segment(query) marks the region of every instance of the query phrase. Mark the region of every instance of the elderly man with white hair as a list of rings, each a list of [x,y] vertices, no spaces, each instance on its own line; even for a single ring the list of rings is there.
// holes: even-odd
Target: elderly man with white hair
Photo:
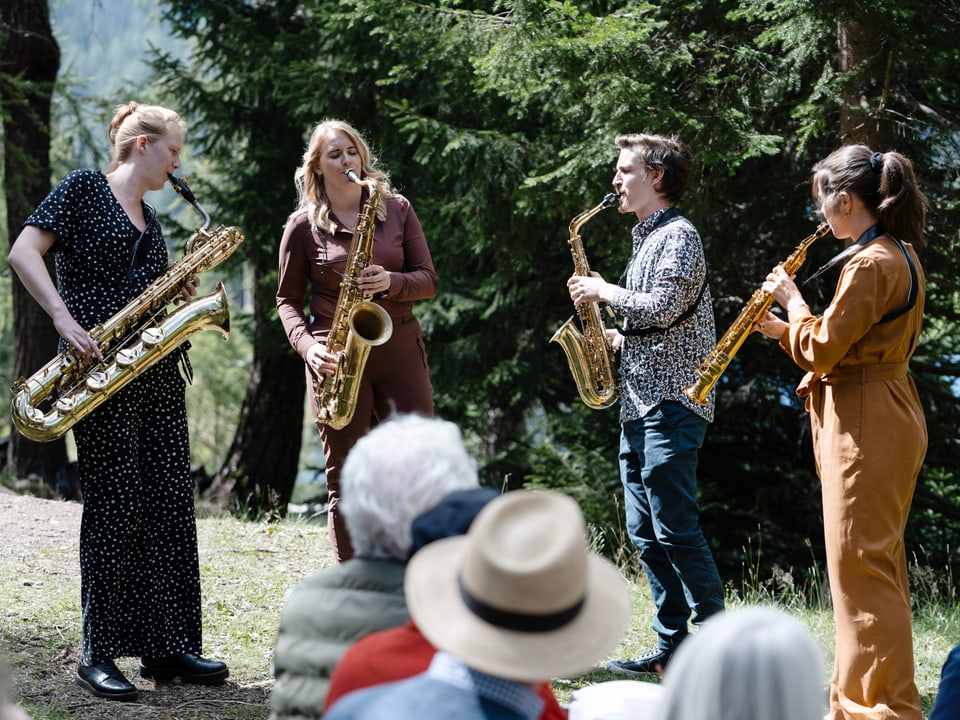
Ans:
[[[317,718],[324,704],[333,668],[351,643],[369,633],[405,624],[409,616],[404,596],[404,569],[412,548],[411,521],[451,492],[479,488],[475,462],[467,453],[458,427],[447,421],[415,415],[398,415],[374,428],[356,443],[345,461],[341,482],[341,509],[356,551],[354,558],[304,578],[289,594],[282,613],[274,655],[275,686],[271,696],[271,719]]]

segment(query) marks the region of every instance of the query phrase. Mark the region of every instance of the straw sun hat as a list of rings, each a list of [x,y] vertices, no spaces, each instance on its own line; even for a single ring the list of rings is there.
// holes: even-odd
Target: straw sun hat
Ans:
[[[626,583],[613,564],[587,550],[585,521],[575,500],[556,492],[518,490],[495,498],[481,510],[465,536],[442,539],[427,545],[413,556],[406,569],[405,592],[410,614],[417,626],[435,647],[453,654],[474,669],[494,676],[526,682],[579,675],[589,670],[616,646],[629,620],[630,604]]]

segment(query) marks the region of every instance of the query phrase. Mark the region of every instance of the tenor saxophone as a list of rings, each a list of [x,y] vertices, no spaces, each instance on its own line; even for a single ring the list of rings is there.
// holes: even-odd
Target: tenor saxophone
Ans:
[[[173,312],[167,309],[179,296],[184,283],[198,273],[211,269],[227,258],[245,238],[239,228],[221,226],[208,233],[209,217],[183,181],[168,174],[176,191],[202,214],[204,223],[187,242],[184,256],[114,316],[90,330],[90,335],[98,344],[104,360],[92,356],[86,360],[70,349],[62,352],[28,378],[19,377],[11,387],[11,417],[18,431],[30,440],[45,442],[58,438],[135,378],[201,330],[215,329],[226,339],[229,334],[229,310],[223,285],[219,281],[213,293],[192,299]]]
[[[754,326],[766,312],[773,302],[773,295],[760,287],[755,291],[736,319],[698,369],[696,382],[685,389],[686,395],[699,404],[706,404],[709,393],[728,366],[736,353],[753,330]],[[830,230],[829,223],[821,223],[814,233],[803,239],[793,252],[780,264],[788,275],[794,275],[805,261],[808,248],[812,243],[826,235]]]
[[[606,408],[615,403],[619,395],[612,348],[606,338],[598,302],[578,304],[577,311],[582,331],[577,328],[572,315],[555,333],[550,341],[559,343],[565,354],[581,399],[589,408],[597,410]],[[575,275],[590,277],[590,269],[579,233],[580,228],[597,213],[616,204],[618,197],[617,193],[610,193],[596,206],[577,215],[569,223],[569,243],[573,259]]]
[[[325,425],[339,430],[349,424],[354,414],[363,373],[371,348],[383,344],[391,337],[393,330],[392,320],[386,310],[372,301],[358,286],[361,271],[370,264],[375,233],[375,220],[381,194],[376,180],[361,180],[352,169],[344,173],[354,183],[367,186],[369,193],[367,200],[358,217],[354,230],[326,347],[327,352],[337,357],[337,366],[334,373],[315,384],[315,398],[318,412],[316,421],[318,428]]]

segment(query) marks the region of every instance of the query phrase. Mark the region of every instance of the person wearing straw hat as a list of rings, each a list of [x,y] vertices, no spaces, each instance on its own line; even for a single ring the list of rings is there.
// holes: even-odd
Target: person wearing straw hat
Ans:
[[[344,695],[369,687],[409,678],[427,670],[437,650],[423,635],[411,619],[405,625],[368,634],[351,645],[337,663],[331,676],[324,707],[324,712]],[[481,510],[500,493],[494,489],[484,487],[449,493],[433,507],[414,518],[411,529],[413,540],[411,556],[427,545],[440,539],[466,534]],[[536,689],[545,703],[538,720],[568,720],[568,711],[560,705],[549,682],[543,682]]]
[[[586,525],[577,502],[557,492],[519,490],[497,497],[481,510],[466,535],[435,541],[415,554],[408,564],[403,587],[412,620],[438,651],[426,672],[411,678],[345,695],[323,717],[334,720],[390,717],[394,720],[433,718],[513,718],[531,720],[538,717],[544,704],[534,688],[552,677],[573,677],[587,672],[616,646],[629,621],[630,601],[626,582],[613,564],[587,550]]]

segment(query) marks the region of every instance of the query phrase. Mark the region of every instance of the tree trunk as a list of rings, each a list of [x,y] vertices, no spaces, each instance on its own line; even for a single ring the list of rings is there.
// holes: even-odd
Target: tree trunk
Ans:
[[[303,360],[289,348],[284,337],[281,345],[278,338],[276,314],[268,305],[272,299],[266,292],[256,292],[254,302],[254,357],[236,432],[224,462],[214,478],[212,490],[222,501],[228,497],[235,505],[236,516],[258,519],[267,515],[284,516],[294,488],[301,449],[306,386]],[[263,281],[255,284],[262,290]]]
[[[838,24],[839,70],[849,76],[844,91],[843,102],[840,109],[840,130],[843,143],[863,143],[879,151],[893,149],[894,125],[886,111],[888,102],[890,78],[894,61],[893,50],[888,47],[883,33],[876,20],[866,16],[855,19],[848,19]]]
[[[52,34],[47,0],[2,0],[3,39],[2,60],[7,79],[4,83],[4,179],[7,209],[7,228],[11,244],[19,233],[21,223],[50,190],[50,164],[49,159],[51,98],[60,63],[60,50]],[[56,354],[58,337],[51,321],[12,272],[12,303],[14,323],[14,377],[30,375]],[[29,441],[13,429],[8,454],[8,471],[18,478],[39,473],[48,483],[53,483],[58,469],[66,465],[66,444],[63,438],[47,443]],[[48,256],[47,265],[52,274],[52,259]]]

